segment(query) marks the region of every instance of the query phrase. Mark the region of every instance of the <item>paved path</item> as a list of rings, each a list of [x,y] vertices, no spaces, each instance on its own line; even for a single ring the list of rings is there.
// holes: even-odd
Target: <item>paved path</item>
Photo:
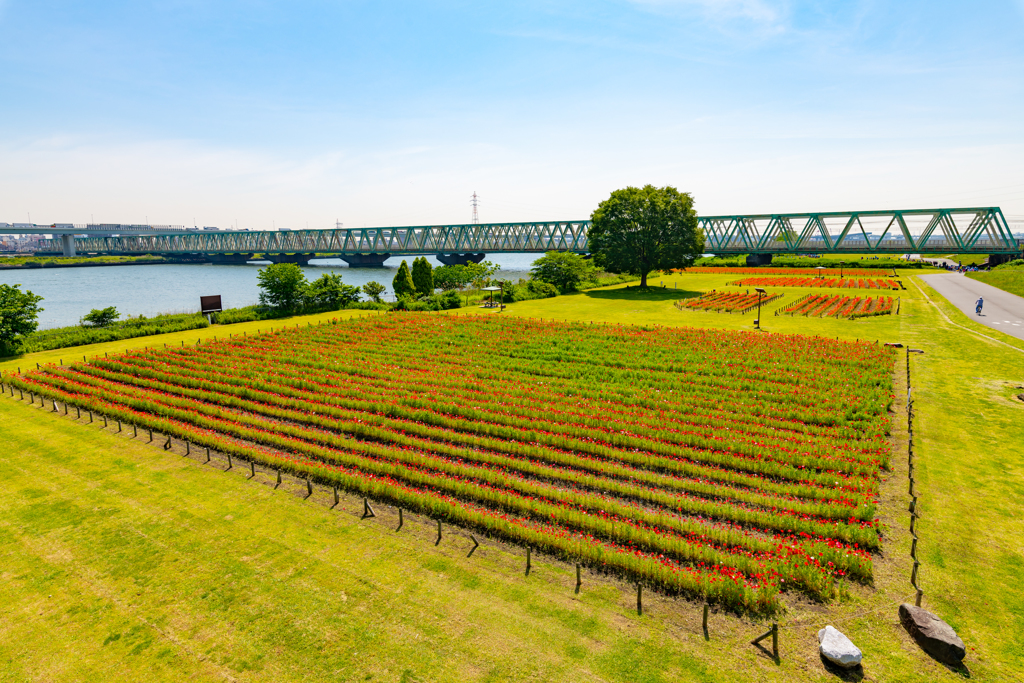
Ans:
[[[984,325],[997,329],[1017,338],[1024,339],[1024,298],[959,274],[958,273],[921,275],[921,279],[968,316]],[[975,304],[979,297],[985,298],[981,316],[975,315]]]

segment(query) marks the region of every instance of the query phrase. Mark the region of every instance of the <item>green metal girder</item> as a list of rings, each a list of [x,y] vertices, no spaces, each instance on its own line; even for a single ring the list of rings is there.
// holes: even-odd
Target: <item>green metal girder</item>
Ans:
[[[706,238],[705,252],[720,254],[772,253],[777,254],[852,253],[872,254],[933,253],[1016,253],[1020,250],[999,207],[773,214],[698,217]],[[244,253],[263,254],[286,253],[348,254],[389,253],[396,255],[568,251],[586,254],[589,220],[571,221],[279,231],[170,232],[157,234],[75,238],[78,253]],[[882,219],[887,223],[883,232],[872,241],[864,226],[864,219]],[[905,219],[928,217],[928,223],[920,235],[912,235]],[[845,226],[833,234],[827,222],[836,219]],[[850,239],[856,225],[861,239]],[[60,250],[59,240],[51,240],[53,250]],[[899,237],[891,236],[896,226]]]

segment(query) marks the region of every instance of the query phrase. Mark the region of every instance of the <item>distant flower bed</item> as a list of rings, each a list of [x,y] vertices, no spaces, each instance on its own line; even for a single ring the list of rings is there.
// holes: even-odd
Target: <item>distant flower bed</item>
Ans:
[[[794,268],[790,267],[782,268],[760,267],[691,267],[679,272],[714,274],[770,275],[823,275],[822,269],[814,268]],[[868,276],[877,277],[879,273],[877,268],[870,269],[862,268],[844,268],[841,273],[845,276]],[[835,273],[827,273],[832,276]]]
[[[866,297],[856,297],[837,295],[824,294],[822,295],[809,295],[795,302],[782,310],[782,314],[822,317],[834,317],[857,318],[893,314],[894,299],[888,296]]]
[[[884,279],[856,277],[753,277],[739,280],[728,284],[740,286],[785,287],[857,288],[864,289],[888,289],[897,290],[901,288],[898,281],[890,279]]]
[[[758,294],[751,294],[739,292],[710,292],[696,298],[681,301],[676,304],[677,308],[684,309],[736,313],[745,313],[758,306]],[[782,296],[781,294],[767,294],[761,296],[761,306]]]

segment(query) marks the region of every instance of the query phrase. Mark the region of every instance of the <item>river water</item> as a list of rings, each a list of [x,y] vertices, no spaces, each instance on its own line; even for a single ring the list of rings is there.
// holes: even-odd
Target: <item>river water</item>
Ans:
[[[181,264],[11,270],[0,270],[0,283],[22,285],[22,290],[28,290],[42,297],[39,329],[47,329],[78,324],[81,317],[93,309],[114,306],[122,316],[190,312],[198,312],[200,296],[221,294],[224,308],[235,308],[258,303],[257,272],[268,263],[252,262],[245,265]],[[349,268],[341,259],[317,259],[303,269],[308,280],[316,279],[323,273],[339,273],[346,284],[360,287],[370,281],[377,281],[388,289],[385,299],[391,299],[392,281],[403,258],[393,257],[387,261],[385,268]],[[501,268],[495,277],[514,281],[528,277],[530,265],[542,254],[489,254],[487,259]],[[443,264],[428,256],[428,260],[436,267]],[[410,266],[414,257],[404,257]]]

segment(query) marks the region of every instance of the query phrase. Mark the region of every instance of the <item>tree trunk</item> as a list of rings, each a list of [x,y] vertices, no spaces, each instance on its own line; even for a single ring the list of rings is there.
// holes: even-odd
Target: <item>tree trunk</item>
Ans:
[[[647,287],[647,278],[648,272],[644,270],[641,274],[641,278],[640,287],[645,288]]]

